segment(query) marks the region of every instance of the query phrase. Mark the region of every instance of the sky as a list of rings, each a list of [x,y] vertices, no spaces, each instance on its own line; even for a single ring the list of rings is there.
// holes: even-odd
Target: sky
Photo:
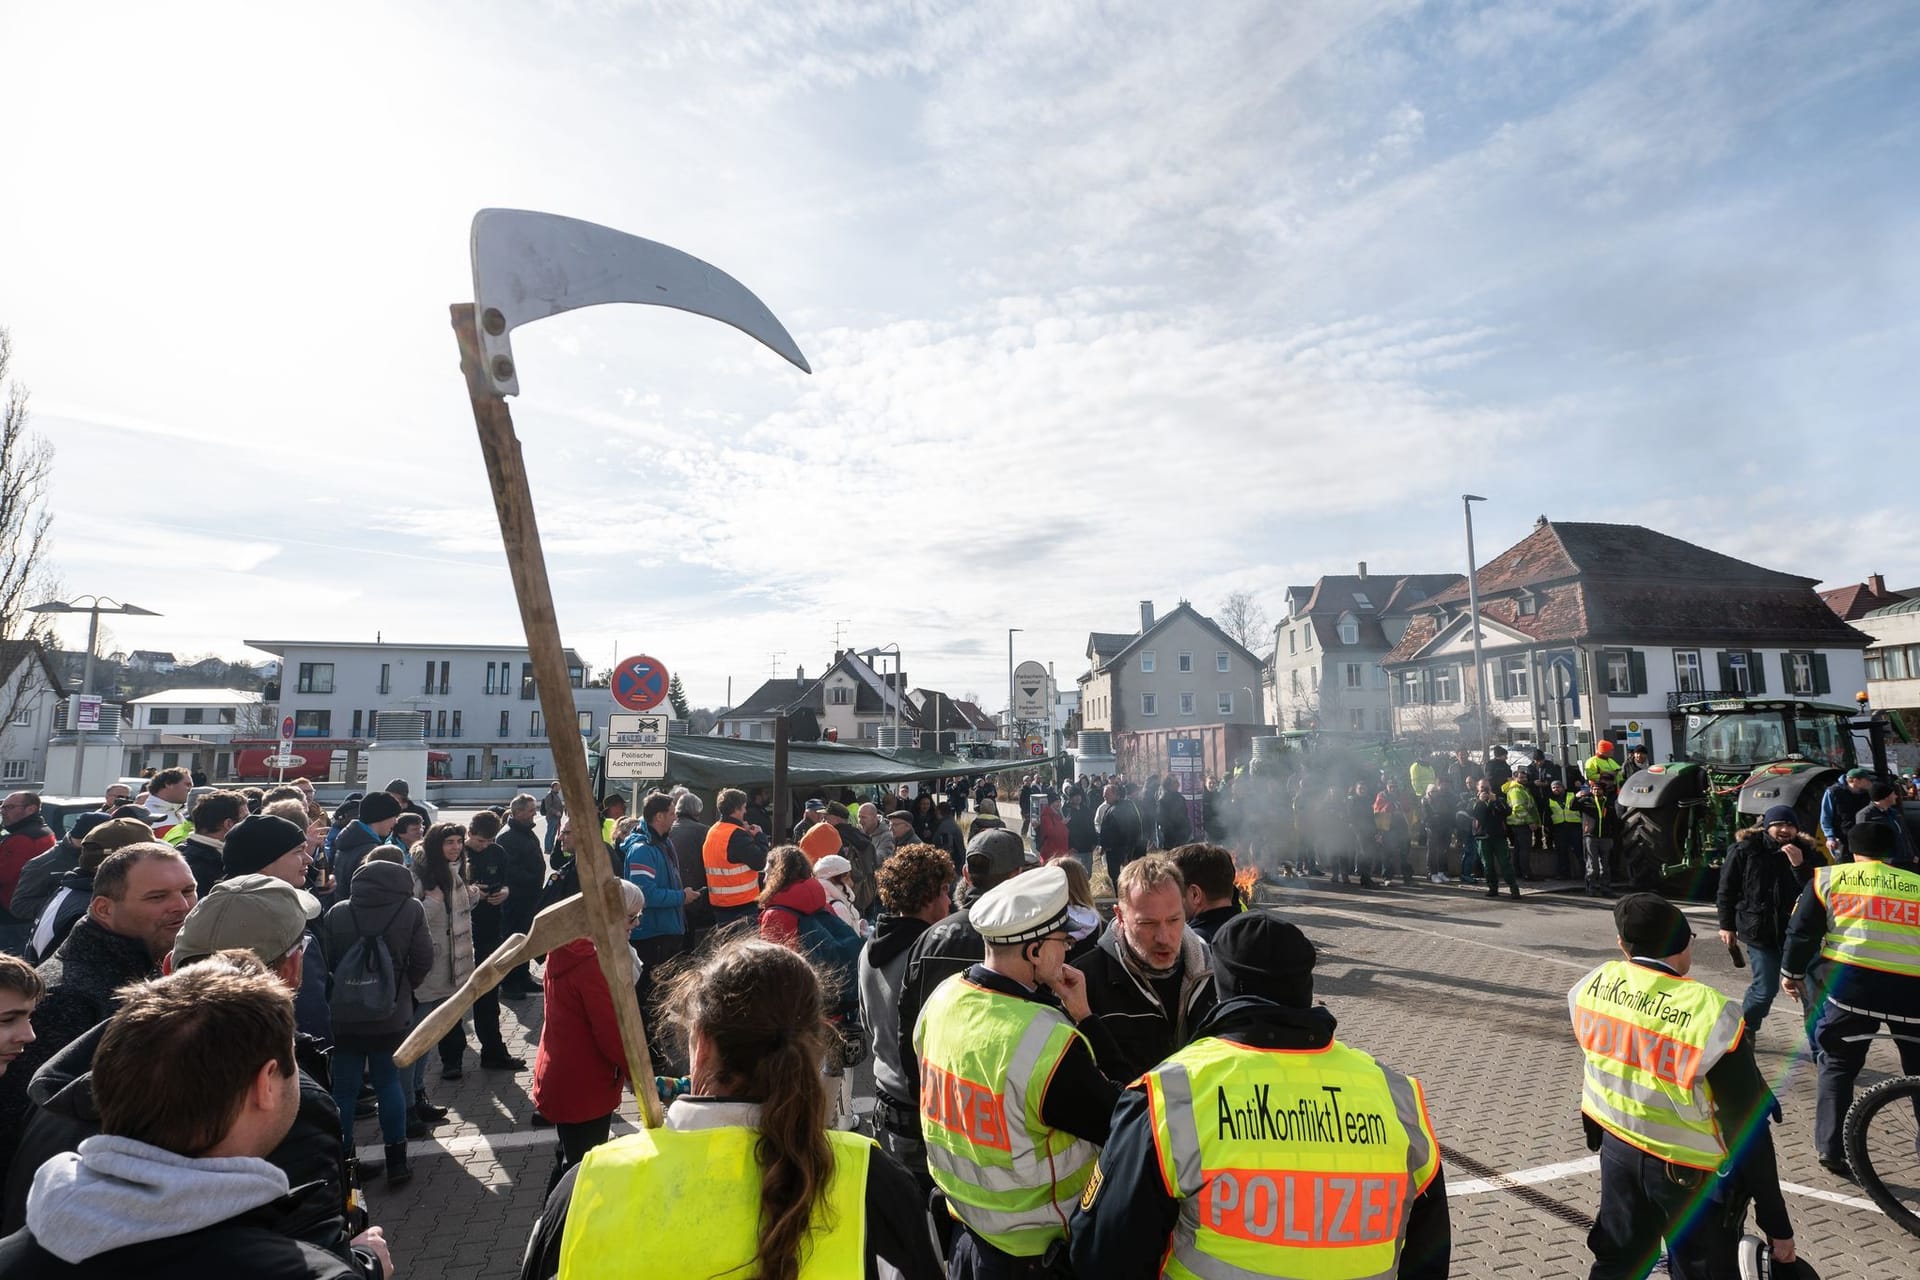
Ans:
[[[1131,631],[1142,599],[1209,610],[1244,589],[1278,615],[1285,586],[1329,573],[1462,571],[1461,492],[1475,491],[1481,561],[1525,535],[1537,517],[1635,522],[1825,582],[1920,582],[1920,523],[1899,472],[1920,390],[1920,21],[1907,3],[1338,3],[787,0],[777,3],[0,4],[0,101],[8,116],[0,209],[0,317],[55,461],[53,566],[67,594],[101,592],[163,613],[111,628],[115,646],[262,658],[246,638],[511,643],[522,635],[445,308],[471,296],[467,225],[483,206],[562,212],[674,245],[735,275],[783,319],[815,370],[807,377],[732,329],[661,307],[586,308],[515,332],[522,395],[513,401],[566,641],[597,664],[645,651],[680,673],[696,706],[742,700],[771,673],[819,672],[836,646],[900,646],[910,681],[1004,707],[1007,634],[1071,688],[1091,630]]]

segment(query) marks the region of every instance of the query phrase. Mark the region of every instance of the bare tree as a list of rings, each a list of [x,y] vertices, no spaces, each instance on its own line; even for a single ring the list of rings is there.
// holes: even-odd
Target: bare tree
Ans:
[[[31,637],[46,641],[51,635],[41,616],[25,612],[49,586],[44,562],[51,522],[46,496],[54,449],[43,437],[29,433],[29,392],[16,381],[9,380],[12,352],[10,331],[0,326],[0,384],[5,384],[3,416],[0,420],[0,640]]]
[[[1250,592],[1237,590],[1227,595],[1216,611],[1215,620],[1222,629],[1239,644],[1257,654],[1262,652],[1271,642],[1269,622],[1264,609]]]

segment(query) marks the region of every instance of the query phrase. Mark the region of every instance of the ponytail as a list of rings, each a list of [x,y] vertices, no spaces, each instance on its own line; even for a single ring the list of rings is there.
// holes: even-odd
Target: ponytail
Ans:
[[[761,1169],[761,1197],[754,1280],[797,1280],[815,1220],[836,1165],[827,1136],[827,1100],[819,1075],[827,1044],[821,983],[812,965],[794,950],[747,935],[723,944],[705,963],[676,975],[665,1006],[683,1034],[700,1036],[718,1060],[710,1066],[712,1081],[731,1097],[759,1103],[761,1111],[756,1157]],[[819,1226],[829,1231],[834,1225],[823,1216]]]

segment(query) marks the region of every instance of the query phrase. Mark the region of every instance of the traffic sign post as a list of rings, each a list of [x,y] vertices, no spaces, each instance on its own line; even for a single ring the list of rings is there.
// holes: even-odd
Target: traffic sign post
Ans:
[[[663,714],[632,714],[612,713],[609,718],[605,776],[609,779],[651,781],[666,778],[668,759],[668,716]]]
[[[276,782],[284,783],[284,771],[288,768],[296,768],[305,763],[304,759],[290,755],[290,745],[295,735],[295,721],[291,714],[283,717],[280,726],[280,746],[277,754],[269,759],[267,766],[276,770]]]
[[[615,702],[629,712],[649,712],[666,700],[669,683],[667,668],[655,658],[643,654],[623,659],[615,668],[610,681],[610,691]]]
[[[1013,698],[1014,714],[1019,720],[1033,720],[1045,718],[1047,714],[1049,675],[1045,666],[1037,662],[1027,660],[1015,669]]]
[[[292,715],[284,716],[280,726],[280,736],[283,741],[291,741],[295,735],[295,722]]]

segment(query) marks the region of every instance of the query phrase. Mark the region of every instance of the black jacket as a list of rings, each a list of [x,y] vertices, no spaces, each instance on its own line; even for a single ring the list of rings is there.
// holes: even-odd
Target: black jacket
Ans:
[[[337,1045],[371,1051],[396,1049],[413,1023],[413,988],[432,968],[433,950],[422,904],[413,895],[413,877],[407,868],[397,863],[374,861],[360,866],[349,901],[336,903],[322,919],[322,932],[331,970],[336,975],[359,935],[384,935],[396,972],[397,998],[391,1012],[382,1020],[360,1023],[342,1023],[336,1011],[332,1026]]]
[[[1130,1087],[1120,1095],[1095,1178],[1073,1215],[1068,1238],[1075,1274],[1107,1280],[1144,1280],[1158,1275],[1179,1211],[1179,1202],[1167,1193],[1153,1136],[1153,1125],[1143,1088]],[[1306,1050],[1323,1048],[1333,1040],[1334,1019],[1323,1005],[1303,1011],[1252,998],[1240,998],[1219,1006],[1199,1028],[1199,1034],[1256,1049]],[[1443,1170],[1439,1170],[1411,1206],[1397,1274],[1403,1280],[1441,1280],[1449,1274],[1451,1239]],[[1195,1106],[1211,1121],[1213,1101],[1196,1099]]]
[[[1068,844],[1071,851],[1078,854],[1090,854],[1099,842],[1099,833],[1096,827],[1094,810],[1083,801],[1077,805],[1069,803],[1064,812],[1068,833]]]
[[[211,889],[224,875],[222,851],[195,835],[187,837],[179,847],[179,851],[195,878],[197,895],[204,898]]]
[[[1222,906],[1209,908],[1200,912],[1187,922],[1187,928],[1195,933],[1204,941],[1211,943],[1214,933],[1229,920],[1241,913],[1243,909],[1237,901]]]
[[[532,822],[522,823],[510,818],[498,836],[499,847],[505,852],[506,883],[510,893],[506,907],[509,920],[519,917],[522,909],[530,920],[534,904],[547,877],[548,870],[540,838]]]
[[[1161,847],[1169,849],[1188,843],[1192,837],[1191,818],[1185,796],[1179,792],[1168,790],[1161,793],[1158,804],[1158,819]]]
[[[1718,928],[1735,932],[1738,938],[1752,946],[1773,950],[1781,948],[1791,916],[1803,888],[1811,882],[1815,869],[1826,861],[1806,839],[1793,842],[1802,852],[1802,863],[1796,868],[1763,828],[1742,829],[1722,865],[1717,890]]]
[[[298,1212],[298,1198],[305,1188],[297,1188],[288,1196],[208,1228],[175,1237],[125,1246],[70,1265],[42,1249],[23,1228],[0,1242],[0,1275],[10,1280],[160,1280],[204,1280],[211,1276],[245,1277],[249,1280],[357,1280],[361,1273],[334,1254],[288,1235],[284,1225],[289,1215]]]
[[[1123,932],[1117,925],[1105,930],[1097,946],[1076,962],[1086,979],[1087,998],[1093,1015],[1086,1021],[1101,1024],[1114,1045],[1115,1055],[1103,1056],[1099,1066],[1108,1077],[1121,1082],[1131,1081],[1191,1041],[1200,1022],[1216,1003],[1208,946],[1191,929],[1183,932],[1179,1007],[1166,1009],[1154,985],[1138,976],[1123,957]]]
[[[710,824],[695,819],[677,816],[668,833],[668,840],[674,854],[683,886],[705,885],[703,855],[704,841]],[[689,930],[711,927],[713,920],[711,904],[704,895],[697,899],[689,899],[684,905],[686,925]]]
[[[1116,854],[1124,860],[1145,849],[1144,825],[1138,803],[1124,796],[1110,805],[1099,823],[1099,847],[1110,855]]]
[[[117,991],[124,985],[150,977],[157,969],[144,941],[115,934],[86,917],[77,924],[65,940],[37,969],[47,988],[31,1019],[38,1037],[0,1078],[0,1163],[10,1163],[24,1128],[28,1104],[27,1089],[34,1073],[57,1053],[118,1010]]]
[[[345,902],[350,894],[352,878],[368,852],[382,844],[382,839],[363,823],[356,819],[348,822],[334,838],[331,848],[331,856],[334,879],[334,901]]]
[[[507,854],[497,843],[490,842],[483,848],[475,851],[470,845],[467,850],[467,883],[480,885],[490,891],[507,886]],[[472,912],[476,962],[485,958],[505,936],[503,907],[488,904],[483,899],[475,902]]]
[[[28,861],[22,869],[11,903],[11,912],[18,920],[33,921],[56,890],[62,877],[78,867],[80,849],[70,835],[58,842],[52,848]]]
[[[287,1174],[292,1191],[285,1200],[281,1229],[295,1238],[317,1246],[362,1269],[370,1280],[381,1280],[370,1255],[356,1255],[349,1245],[345,1153],[339,1114],[328,1085],[326,1052],[312,1036],[296,1036],[296,1060],[301,1073],[298,1111],[286,1137],[266,1159]],[[69,1045],[34,1074],[27,1095],[36,1106],[7,1176],[0,1231],[10,1235],[25,1225],[26,1202],[35,1172],[49,1157],[77,1149],[82,1140],[99,1133],[99,1116],[91,1094],[90,1064],[107,1024],[103,1022]]]
[[[51,932],[45,945],[37,952],[30,949],[27,959],[34,963],[49,958],[71,931],[75,924],[88,913],[92,896],[92,874],[83,872],[76,867],[62,876],[41,912],[51,906],[60,889],[72,889],[54,908]],[[37,915],[34,921],[36,935],[40,923]]]

